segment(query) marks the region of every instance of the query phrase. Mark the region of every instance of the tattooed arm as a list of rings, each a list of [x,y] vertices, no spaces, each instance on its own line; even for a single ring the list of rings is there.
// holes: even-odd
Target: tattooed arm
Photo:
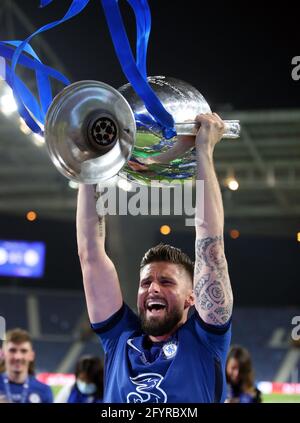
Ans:
[[[194,288],[196,303],[196,308],[199,314],[204,321],[209,324],[220,325],[225,324],[229,319],[232,312],[233,298],[225,255],[223,234],[224,230],[224,213],[221,192],[215,172],[213,162],[213,153],[216,143],[219,142],[224,131],[224,124],[217,114],[207,114],[197,116],[197,120],[201,126],[196,137],[197,173],[197,180],[204,180],[204,216],[200,216],[201,197],[197,193],[196,208],[196,239]]]
[[[94,185],[79,185],[76,220],[78,252],[83,276],[84,287],[90,322],[95,323],[104,321],[121,308],[122,304],[122,295],[116,270],[114,265],[105,252],[105,223],[104,216],[98,216],[96,210],[96,204],[99,194],[96,195]]]

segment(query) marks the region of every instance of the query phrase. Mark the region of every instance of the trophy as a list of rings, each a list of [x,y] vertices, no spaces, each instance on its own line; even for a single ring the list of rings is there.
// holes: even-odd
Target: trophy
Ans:
[[[81,81],[69,85],[54,98],[47,112],[45,124],[45,139],[49,154],[56,168],[65,176],[74,181],[87,184],[97,184],[118,175],[138,183],[148,184],[153,181],[160,183],[173,181],[174,179],[183,181],[194,176],[196,166],[194,142],[185,142],[181,136],[195,136],[199,128],[195,121],[196,115],[203,113],[212,113],[208,103],[198,90],[186,82],[171,77],[157,76],[147,78],[149,84],[165,108],[173,117],[177,135],[170,139],[164,138],[160,127],[147,111],[143,101],[129,83],[116,90],[103,82],[93,81]],[[223,138],[238,138],[240,131],[239,120],[225,120],[225,131]]]
[[[50,156],[57,169],[66,177],[76,182],[94,184],[108,180],[116,175],[140,183],[167,183],[175,180],[184,181],[194,175],[196,166],[195,153],[195,136],[200,126],[195,121],[196,115],[203,113],[211,113],[208,103],[198,90],[189,84],[180,80],[163,76],[147,77],[147,48],[151,25],[151,13],[147,0],[127,1],[134,12],[137,26],[136,37],[136,51],[134,56],[128,40],[117,1],[113,0],[102,0],[102,5],[116,53],[125,76],[130,83],[123,86],[117,90],[103,82],[93,81],[82,81],[71,84],[66,77],[59,72],[43,64],[29,43],[37,35],[59,25],[81,13],[90,0],[74,0],[62,19],[54,21],[38,29],[23,41],[8,41],[0,42],[0,55],[11,61],[11,65],[7,65],[8,80],[18,104],[20,115],[32,131],[44,136]],[[38,99],[33,95],[24,82],[19,79],[15,71],[17,63],[35,71]],[[229,120],[224,122],[226,129],[223,138],[238,138],[240,130],[239,121]],[[53,100],[50,78],[54,79],[67,86]],[[40,0],[41,7],[47,6],[54,0]]]

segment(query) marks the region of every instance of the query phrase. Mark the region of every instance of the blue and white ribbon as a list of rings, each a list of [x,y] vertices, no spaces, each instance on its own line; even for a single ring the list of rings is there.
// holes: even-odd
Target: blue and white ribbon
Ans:
[[[40,134],[44,133],[42,127],[45,122],[46,113],[53,99],[49,77],[57,79],[65,85],[70,83],[62,74],[43,64],[29,44],[34,36],[51,29],[61,24],[77,15],[86,7],[90,0],[73,0],[67,12],[61,19],[48,24],[40,28],[23,41],[0,42],[0,55],[11,61],[11,67],[7,64],[6,69],[7,81],[13,90],[20,114],[31,129],[35,132]],[[151,27],[151,14],[147,0],[127,0],[135,14],[137,30],[136,51],[136,59],[133,55],[123,22],[119,7],[118,0],[102,0],[102,4],[113,42],[117,55],[124,73],[136,92],[144,102],[146,108],[156,125],[160,127],[165,138],[169,139],[176,135],[173,117],[165,109],[157,96],[148,83],[146,64],[148,43]],[[38,101],[26,85],[16,74],[17,63],[35,71],[39,97]],[[39,6],[44,7],[50,4],[54,0],[41,0]],[[143,116],[138,117],[142,124],[147,125],[147,120],[143,121]]]
[[[39,102],[27,86],[16,74],[7,62],[12,60],[16,51],[15,48],[21,45],[22,41],[6,41],[0,43],[0,55],[6,59],[6,67],[5,71],[6,77],[6,81],[12,89],[18,106],[19,112],[21,116],[32,131],[42,135],[43,131],[42,126],[45,120],[45,115],[53,98],[49,77],[53,78],[68,86],[71,82],[59,72],[50,67],[43,64],[32,48],[28,45],[24,48],[24,52],[21,52],[18,59],[19,64],[31,70],[35,71],[39,96]],[[28,55],[24,55],[25,51]]]

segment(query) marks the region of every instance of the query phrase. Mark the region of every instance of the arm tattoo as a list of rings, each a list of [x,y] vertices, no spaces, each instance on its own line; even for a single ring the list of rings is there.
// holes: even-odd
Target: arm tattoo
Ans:
[[[209,320],[210,318],[210,323],[217,325],[221,325],[222,324],[215,315],[214,313],[209,313],[208,316]]]
[[[219,248],[223,246],[223,237],[219,236],[213,238],[209,237],[202,239],[197,240],[196,254],[197,264],[196,272],[200,273],[204,265],[211,269],[210,270],[214,271],[222,268],[226,265],[226,261],[223,248]]]
[[[224,307],[217,307],[214,311],[215,315],[218,315],[222,321],[222,323],[226,323],[227,319],[227,316],[230,316],[232,311],[232,305],[230,304],[231,305],[227,305]]]
[[[232,308],[232,295],[229,277],[227,269],[227,264],[224,252],[223,237],[218,235],[216,238],[208,237],[197,240],[196,247],[196,257],[195,280],[194,292],[195,292],[197,308],[200,315],[209,323],[221,325],[227,322],[231,316]]]

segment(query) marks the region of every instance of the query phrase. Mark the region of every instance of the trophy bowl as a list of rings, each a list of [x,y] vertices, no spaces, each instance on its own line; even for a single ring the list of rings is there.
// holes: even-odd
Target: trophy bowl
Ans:
[[[88,184],[100,183],[117,175],[140,184],[162,184],[167,185],[174,180],[183,181],[194,177],[196,165],[194,139],[199,127],[195,121],[196,115],[204,113],[212,113],[208,103],[198,90],[186,82],[171,77],[157,76],[148,78],[148,82],[166,110],[173,116],[177,136],[170,139],[165,139],[159,126],[148,112],[143,101],[135,92],[130,84],[124,85],[117,90],[106,84],[96,81],[80,81],[68,86],[55,97],[47,113],[45,127],[45,140],[51,159],[59,171],[69,179]],[[239,120],[227,120],[225,124],[225,132],[222,138],[238,138],[240,130]]]

